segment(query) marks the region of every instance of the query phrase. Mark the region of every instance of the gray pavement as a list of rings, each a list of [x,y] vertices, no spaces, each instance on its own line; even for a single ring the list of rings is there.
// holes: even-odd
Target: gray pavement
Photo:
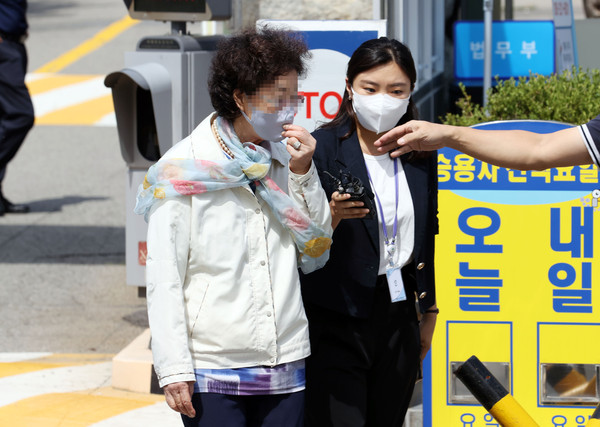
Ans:
[[[0,218],[0,352],[24,352],[28,351],[117,353],[147,327],[145,300],[138,297],[138,289],[125,285],[125,191],[126,167],[121,157],[116,128],[97,127],[35,126],[16,157],[10,164],[3,186],[4,195],[14,202],[31,204],[32,212],[25,215],[6,215]],[[30,73],[84,42],[128,14],[121,0],[29,0],[30,37],[27,42]],[[160,22],[141,22],[77,61],[65,67],[59,73],[101,75],[123,68],[123,52],[135,50],[136,43],[142,36],[168,33],[170,25]],[[196,24],[189,27],[193,32]]]
[[[35,351],[116,353],[146,328],[145,300],[138,298],[136,288],[125,286],[124,244],[125,204],[124,198],[125,166],[120,155],[116,128],[85,127],[36,126],[9,167],[3,186],[4,194],[14,202],[25,202],[31,204],[32,212],[25,215],[4,215],[0,220],[0,352]],[[126,14],[123,3],[115,0],[53,1],[30,1],[30,37],[27,43],[31,72],[76,46]],[[134,27],[103,47],[60,72],[76,74],[104,74],[122,67],[124,50],[133,50],[145,26],[167,28],[165,24],[145,23]]]

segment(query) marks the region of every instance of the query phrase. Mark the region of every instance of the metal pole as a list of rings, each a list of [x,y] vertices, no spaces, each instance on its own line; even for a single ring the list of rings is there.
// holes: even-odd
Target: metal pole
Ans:
[[[232,26],[234,31],[236,31],[242,28],[243,26],[243,19],[242,0],[233,0],[232,9]]]
[[[513,0],[506,0],[505,9],[505,20],[513,20]]]
[[[484,22],[484,62],[483,85],[483,105],[486,106],[488,102],[488,93],[491,87],[492,69],[492,24],[493,4],[493,0],[483,0]]]
[[[383,19],[384,15],[384,9],[385,7],[382,0],[373,0],[372,3],[372,7],[373,11],[372,18],[374,20],[378,20]]]

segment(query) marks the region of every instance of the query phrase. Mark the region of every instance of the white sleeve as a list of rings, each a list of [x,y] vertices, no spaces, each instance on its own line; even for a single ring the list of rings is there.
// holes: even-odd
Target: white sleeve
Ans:
[[[596,165],[600,167],[600,115],[585,124],[580,126],[579,128],[582,138],[591,157]]]
[[[329,203],[320,181],[320,180],[313,161],[309,170],[305,175],[299,175],[289,171],[288,184],[289,195],[294,200],[319,228],[321,228],[330,238],[333,232],[331,224],[332,218]],[[325,265],[329,257],[329,249],[324,254],[317,258],[313,258],[308,256],[302,256],[298,265],[304,273],[309,273]]]
[[[308,172],[303,175],[296,174],[290,171],[288,182],[289,195],[316,224],[323,230],[330,235],[332,234],[331,220],[331,213],[328,200],[320,182],[320,180],[313,161]]]
[[[148,253],[146,267],[147,300],[149,321],[151,332],[151,345],[155,367],[160,387],[176,382],[195,380],[193,361],[189,350],[183,286],[186,275],[190,236],[191,197],[178,197],[158,202],[152,209],[149,216],[147,242]]]

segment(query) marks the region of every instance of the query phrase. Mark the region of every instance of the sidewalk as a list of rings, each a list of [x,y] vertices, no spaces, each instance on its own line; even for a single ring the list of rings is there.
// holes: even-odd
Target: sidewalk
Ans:
[[[117,390],[111,386],[113,354],[64,354],[42,353],[0,353],[0,426],[15,427],[43,426],[48,427],[154,427],[181,427],[181,420],[178,414],[168,408],[162,395],[146,393],[136,393]]]

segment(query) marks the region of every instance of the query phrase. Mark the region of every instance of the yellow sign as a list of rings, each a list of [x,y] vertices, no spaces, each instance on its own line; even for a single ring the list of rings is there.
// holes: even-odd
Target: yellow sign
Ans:
[[[499,177],[496,182],[486,181],[482,170],[491,170],[491,166],[445,148],[438,154],[440,163],[451,168],[440,168],[439,214],[441,230],[436,242],[437,302],[441,310],[431,353],[431,396],[424,395],[425,425],[481,427],[499,426],[452,373],[456,367],[473,355],[482,361],[540,426],[584,427],[599,401],[598,374],[600,370],[600,295],[592,289],[600,274],[598,262],[593,261],[600,252],[600,219],[598,169],[594,167],[568,168],[568,173],[575,177],[569,188],[556,191],[556,178],[567,176],[564,168],[541,172],[517,173],[526,179],[522,188],[498,189],[495,185],[512,185],[508,178],[518,176],[514,171],[496,168]],[[473,165],[471,187],[466,188],[457,180],[455,167],[466,164]],[[540,177],[544,182],[535,182]]]

